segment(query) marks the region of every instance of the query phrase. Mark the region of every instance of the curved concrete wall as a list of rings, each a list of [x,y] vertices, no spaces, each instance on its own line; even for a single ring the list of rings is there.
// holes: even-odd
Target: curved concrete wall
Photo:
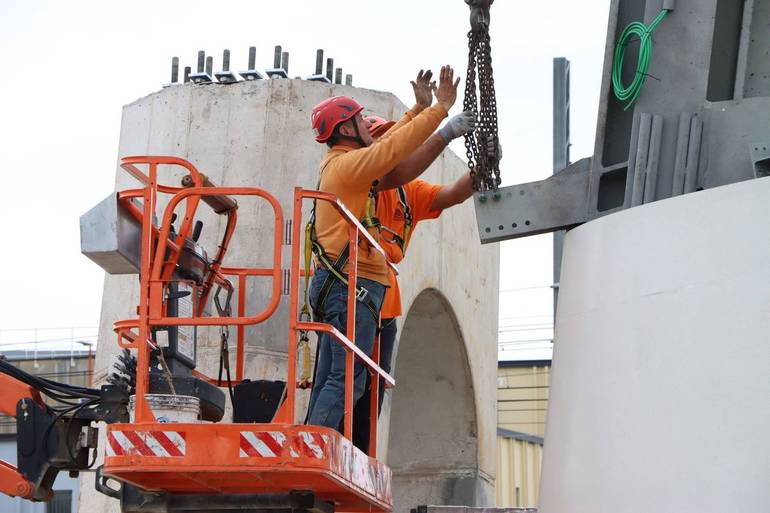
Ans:
[[[540,513],[641,513],[669,511],[684,513],[733,511],[763,513],[770,510],[770,346],[770,239],[767,235],[767,207],[770,202],[770,177],[716,188],[627,210],[589,223],[569,232],[565,242],[540,499]]]
[[[233,84],[204,86],[180,85],[159,91],[124,107],[119,155],[165,154],[185,157],[218,184],[263,187],[277,196],[288,220],[291,215],[293,186],[316,187],[318,165],[327,147],[315,143],[309,125],[310,109],[322,99],[338,94],[352,95],[372,113],[396,119],[407,109],[393,94],[296,80],[271,80]],[[436,289],[441,294],[425,296],[426,308],[435,302],[450,313],[445,317],[452,326],[455,359],[448,368],[461,373],[457,378],[472,396],[461,413],[449,404],[425,421],[436,423],[456,421],[457,417],[473,419],[472,455],[465,464],[480,478],[483,491],[469,498],[477,505],[489,505],[493,500],[493,480],[495,465],[495,385],[498,265],[497,247],[480,247],[472,207],[469,202],[446,213],[438,220],[419,225],[400,275],[405,308],[426,288]],[[276,315],[266,323],[247,330],[247,376],[253,378],[285,377],[285,356],[287,344],[287,300],[285,296]],[[225,265],[235,266],[272,265],[271,258],[265,248],[273,234],[271,209],[264,204],[247,199],[239,200],[239,225]],[[137,301],[137,276],[106,276],[95,374],[97,383],[103,380],[117,349],[111,327],[116,319],[131,318]],[[424,175],[428,181],[449,183],[468,170],[463,162],[447,150]],[[215,330],[199,338],[199,366],[213,375],[218,357]],[[91,479],[84,480],[82,511],[103,511],[111,501],[93,492]],[[255,280],[247,290],[251,313],[264,306],[268,282]],[[221,226],[217,218],[207,217],[202,239],[212,251]],[[418,440],[402,432],[404,443],[398,444],[419,459],[422,451]],[[411,330],[417,338],[431,339],[433,328],[422,327],[418,319]],[[117,190],[136,185],[133,179],[119,170],[116,181]],[[428,503],[440,503],[446,495],[430,491],[416,495]],[[429,370],[433,364],[429,355],[418,353],[419,365]],[[419,395],[420,390],[405,390],[404,403]],[[289,247],[284,247],[283,268],[290,267]],[[384,429],[390,424],[387,410],[380,420]],[[455,460],[450,454],[443,465],[448,470]],[[175,184],[182,175],[178,173],[164,181]],[[399,501],[399,486],[393,491]]]
[[[395,355],[394,376],[398,384],[383,409],[390,415],[387,461],[394,473],[394,489],[398,490],[393,511],[404,512],[419,504],[463,505],[476,504],[494,504],[494,498],[490,496],[493,480],[478,464],[479,437],[473,381],[462,334],[450,304],[437,289],[427,289],[415,298],[403,325]],[[484,407],[489,402],[482,399],[480,406]]]

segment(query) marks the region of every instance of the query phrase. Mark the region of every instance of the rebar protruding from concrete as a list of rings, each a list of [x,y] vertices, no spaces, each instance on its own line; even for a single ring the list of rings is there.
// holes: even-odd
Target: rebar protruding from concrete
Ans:
[[[191,71],[191,67],[190,66],[186,66],[184,69],[184,77],[183,79],[184,83],[188,83],[190,80],[189,76],[190,76]]]
[[[347,74],[345,78],[345,85],[350,86],[352,86],[352,82],[353,78],[352,74]]]
[[[178,82],[179,68],[179,58],[177,57],[173,57],[172,60],[171,83],[176,83]]]
[[[329,81],[324,73],[323,65],[324,63],[324,50],[319,48],[316,52],[316,58],[315,73],[307,77],[306,76],[306,80],[312,81],[329,83]]]
[[[210,83],[212,81],[211,77],[213,65],[213,58],[210,56],[206,56],[204,51],[198,51],[197,68],[197,72],[189,76],[190,80],[191,81],[196,84]]]
[[[289,69],[289,52],[282,52],[281,61],[281,66],[280,66],[288,75]]]
[[[336,68],[335,73],[335,79],[334,83],[337,84],[342,84],[342,69],[340,68]]]
[[[334,80],[333,79],[334,61],[333,58],[327,58],[326,63],[326,76],[330,83]]]
[[[231,84],[239,81],[236,75],[230,71],[230,53],[229,49],[224,49],[223,54],[223,67],[222,71],[215,73],[215,76],[220,83],[225,84]]]
[[[257,80],[265,78],[260,72],[256,70],[256,47],[254,46],[249,47],[248,68],[247,70],[238,73],[246,80]]]
[[[318,49],[316,53],[316,60],[315,75],[322,75],[323,73],[323,60],[324,50],[322,49]]]
[[[197,73],[202,73],[204,72],[205,60],[205,52],[203,51],[199,51],[198,53],[197,66]]]
[[[289,78],[287,71],[288,71],[288,58],[289,60],[288,52],[282,52],[282,47],[278,45],[275,46],[273,68],[266,70],[266,74],[271,78],[280,78],[285,79]]]

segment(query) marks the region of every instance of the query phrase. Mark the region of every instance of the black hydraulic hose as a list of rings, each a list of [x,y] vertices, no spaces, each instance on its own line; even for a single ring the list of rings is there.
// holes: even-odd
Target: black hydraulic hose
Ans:
[[[100,394],[99,390],[65,384],[35,376],[11,364],[6,361],[0,360],[0,372],[10,376],[49,396],[57,400],[64,402],[69,399],[75,399],[84,398],[89,399],[98,398]]]

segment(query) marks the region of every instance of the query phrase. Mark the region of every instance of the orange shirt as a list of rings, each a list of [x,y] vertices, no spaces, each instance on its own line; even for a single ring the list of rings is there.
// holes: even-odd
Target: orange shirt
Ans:
[[[372,182],[382,177],[420,146],[432,134],[447,115],[447,111],[437,103],[417,115],[407,124],[395,130],[391,130],[388,137],[368,147],[356,149],[340,145],[332,146],[320,167],[320,190],[334,194],[340,199],[357,219],[364,218],[368,195]],[[319,242],[333,262],[348,242],[348,224],[328,202],[318,200],[316,212],[316,232]],[[384,258],[364,243],[359,243],[358,276],[389,285],[388,268]]]
[[[406,243],[408,248],[408,243],[419,221],[437,218],[441,214],[442,210],[431,210],[430,207],[443,186],[430,183],[417,179],[410,182],[404,186],[409,207],[413,218],[411,230],[407,237]],[[405,224],[403,208],[400,202],[397,188],[379,192],[377,206],[377,216],[383,226],[403,237]],[[384,320],[401,316],[401,301],[397,278],[394,273],[388,272],[390,287],[386,292],[381,311],[381,316]],[[405,257],[398,244],[392,240],[387,230],[383,230],[381,242],[391,262],[398,263]]]

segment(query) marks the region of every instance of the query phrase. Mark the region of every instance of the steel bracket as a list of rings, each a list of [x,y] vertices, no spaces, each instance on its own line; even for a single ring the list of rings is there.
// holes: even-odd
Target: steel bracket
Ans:
[[[477,193],[474,197],[479,234],[482,243],[490,243],[571,228],[587,221],[589,193],[589,172],[592,159],[586,158],[572,164],[559,173],[541,181],[522,184],[501,188],[496,192]]]

